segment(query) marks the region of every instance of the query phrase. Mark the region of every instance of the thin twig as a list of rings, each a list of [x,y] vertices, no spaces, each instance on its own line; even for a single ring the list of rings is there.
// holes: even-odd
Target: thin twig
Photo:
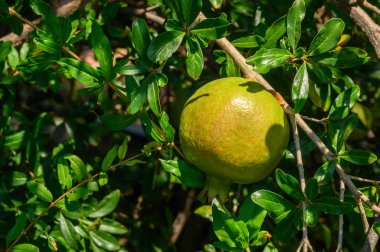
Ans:
[[[339,216],[339,223],[338,240],[338,245],[336,251],[336,252],[340,252],[343,251],[343,231],[344,219],[342,214],[340,215]],[[345,184],[343,180],[341,178],[340,181],[340,196],[339,198],[342,203],[344,200],[345,188]]]
[[[375,185],[380,185],[380,181],[376,180],[374,180],[358,177],[349,175],[351,176],[349,176],[352,180],[356,180],[362,182],[371,183]]]
[[[22,22],[27,24],[33,28],[33,29],[37,30],[38,28],[33,22],[28,20],[23,17],[17,12],[13,9],[14,8],[9,7],[9,13],[14,16],[21,20]]]
[[[380,15],[380,9],[376,6],[373,5],[366,0],[363,1],[359,3],[361,4],[361,5],[367,9],[372,11],[379,15]]]
[[[294,115],[290,115],[289,118],[292,126],[292,130],[296,148],[296,154],[298,171],[299,171],[300,184],[302,193],[306,196],[305,191],[306,185],[304,173],[304,168],[303,164],[301,147],[300,145],[299,134],[297,126]],[[300,247],[302,243],[303,252],[307,252],[308,250],[308,243],[309,245],[307,226],[303,218],[302,217],[303,224],[302,228],[303,234],[302,239],[300,243]],[[301,201],[302,207],[302,211],[304,217],[306,210],[306,205],[305,201]]]
[[[369,231],[367,235],[367,238],[361,250],[361,252],[366,252],[371,251],[371,252],[375,250],[377,243],[379,239],[379,235],[377,233],[374,229],[374,225],[380,221],[378,215],[375,215],[375,220]]]
[[[362,201],[359,199],[355,200],[357,201],[358,208],[361,218],[363,224],[364,232],[365,233],[367,233],[368,232],[370,227],[369,226],[368,220],[366,216],[365,210],[363,206]]]
[[[318,119],[309,117],[304,115],[300,115],[303,119],[309,121],[321,124],[326,128],[327,126],[327,121],[324,119]]]
[[[85,184],[99,176],[101,172],[98,172],[92,176],[82,181],[70,189],[60,196],[55,200],[36,217],[20,234],[11,244],[6,250],[6,252],[11,252],[13,247],[17,244],[17,243],[34,225],[37,221],[41,218],[53,207],[61,200],[67,196],[69,194],[79,187]],[[145,155],[142,153],[137,155],[126,160],[120,162],[114,165],[109,166],[105,171],[107,171],[114,168],[122,165],[143,155]]]
[[[374,48],[378,58],[380,59],[380,26],[364,11],[360,5],[360,0],[353,0],[349,1],[345,0],[336,0],[337,5],[348,14],[355,23],[361,28],[368,38],[370,42]]]
[[[77,60],[81,61],[81,58],[76,54],[65,46],[62,46],[62,50],[68,54],[72,57],[76,59]]]
[[[191,214],[191,207],[192,207],[196,192],[195,189],[191,189],[188,193],[183,210],[177,214],[177,215],[172,225],[172,228],[173,232],[169,240],[169,245],[172,246],[175,244],[179,237],[185,225],[188,218]]]

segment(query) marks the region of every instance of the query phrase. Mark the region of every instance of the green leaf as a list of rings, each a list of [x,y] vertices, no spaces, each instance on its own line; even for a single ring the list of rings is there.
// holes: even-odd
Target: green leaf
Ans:
[[[338,43],[340,39],[343,32],[344,28],[345,25],[343,21],[337,18],[333,18],[329,20],[320,28],[317,35],[314,38],[310,45],[308,52],[307,52],[309,56],[317,55],[321,54],[330,50],[334,48]]]
[[[108,169],[110,169],[109,168],[113,162],[117,155],[118,145],[114,145],[107,153],[105,157],[102,162],[101,169],[104,171]]]
[[[57,168],[59,183],[61,184],[62,188],[70,189],[72,186],[72,179],[67,161],[64,158],[60,157],[59,156],[57,164]]]
[[[218,9],[222,6],[223,2],[223,0],[209,0],[211,4],[213,7],[213,8]]]
[[[99,178],[98,182],[100,186],[103,186],[107,184],[108,182],[108,177],[107,173],[103,172],[101,172],[99,176]]]
[[[368,151],[362,150],[349,150],[339,154],[339,158],[343,159],[351,163],[358,165],[368,165],[373,163],[377,160],[377,156],[374,154]]]
[[[99,119],[109,128],[114,131],[120,131],[125,129],[130,126],[130,125],[136,121],[136,116],[134,115],[129,115],[123,114],[125,115],[117,114],[105,114],[99,117]]]
[[[296,178],[288,174],[287,174],[280,169],[276,169],[276,179],[277,183],[281,189],[283,191],[290,196],[294,197],[296,199],[301,201],[305,199],[305,198],[301,190],[300,184],[299,183]]]
[[[73,248],[77,250],[79,250],[78,244],[78,240],[79,238],[71,221],[65,218],[61,212],[60,214],[60,229],[66,242]]]
[[[103,231],[98,230],[96,231],[90,231],[90,236],[92,241],[98,246],[108,251],[116,251],[120,249],[120,246],[117,239],[115,237],[108,233]]]
[[[219,18],[208,18],[203,20],[199,23],[192,29],[189,31],[193,34],[202,38],[210,40],[215,40],[226,36],[227,35],[227,31],[230,25],[228,21],[222,17],[217,17]]]
[[[166,142],[167,139],[166,138],[162,131],[150,118],[148,114],[145,112],[143,113],[142,113],[140,118],[144,126],[145,131],[149,134],[148,135],[158,142]],[[157,144],[158,143],[154,143],[153,145]]]
[[[293,53],[297,48],[297,47],[301,34],[301,23],[305,16],[305,11],[306,9],[304,0],[294,0],[293,4],[289,10],[287,17],[287,34],[291,48],[293,49]]]
[[[311,206],[316,210],[318,211],[322,211],[328,214],[336,215],[340,215],[348,212],[353,211],[352,205],[350,203],[344,202],[339,201],[339,199],[335,197],[325,197],[313,201]]]
[[[317,221],[318,217],[318,215],[317,211],[310,206],[308,205],[303,215],[303,219],[307,226],[312,227],[316,226]]]
[[[186,61],[186,65],[187,71],[190,77],[195,78],[193,79],[199,78],[203,70],[204,65],[204,61],[202,49],[200,45],[197,40],[190,36],[187,36],[186,43],[187,56]]]
[[[254,239],[252,238],[256,237],[260,230],[266,216],[267,213],[268,212],[259,206],[253,203],[252,199],[250,197],[246,197],[246,198],[240,208],[238,214],[238,220],[239,220],[243,221],[246,225],[249,233],[249,240]]]
[[[12,171],[10,172],[4,173],[2,177],[2,181],[8,186],[15,187],[24,185],[27,181],[27,176],[25,173],[16,171]]]
[[[13,247],[12,252],[38,252],[40,251],[39,248],[34,245],[30,244],[29,244],[23,243],[25,244],[18,244]]]
[[[310,75],[310,77],[315,77],[316,79],[316,81],[321,82],[325,84],[330,84],[332,81],[332,73],[329,67],[325,66],[326,65],[319,64],[315,62],[308,62],[307,65],[308,71]]]
[[[70,165],[75,174],[78,178],[78,180],[80,180],[88,176],[88,173],[84,163],[78,156],[70,154],[64,156],[64,159],[66,159],[70,161]]]
[[[306,63],[304,62],[298,70],[294,78],[293,84],[292,87],[292,99],[295,105],[294,106],[294,112],[297,113],[301,111],[301,110],[304,106],[307,100],[309,92],[309,81]]]
[[[19,236],[23,230],[26,224],[27,218],[26,214],[24,213],[22,213],[16,217],[16,221],[15,225],[11,228],[7,234],[6,239],[6,245],[9,246],[11,242]]]
[[[112,212],[117,206],[119,201],[120,195],[120,190],[115,190],[103,198],[89,215],[90,218],[97,218],[105,216]]]
[[[380,222],[376,222],[373,224],[373,228],[378,235],[380,235]]]
[[[293,210],[295,207],[292,203],[287,200],[280,195],[270,191],[266,190],[258,190],[251,195],[252,201],[263,208],[269,212],[274,213],[284,213]]]
[[[159,118],[159,123],[161,127],[166,135],[167,141],[169,142],[173,142],[174,140],[174,129],[170,123],[168,114],[167,114],[164,110],[163,113],[160,119]]]
[[[230,247],[236,247],[236,238],[239,237],[241,230],[240,232],[239,228],[235,222],[224,210],[220,205],[216,199],[214,199],[212,203],[213,226],[214,231],[219,240],[223,242]]]
[[[184,29],[184,28],[181,23],[180,23],[176,20],[172,19],[168,19],[165,24],[165,29],[168,31],[183,31]]]
[[[60,54],[61,52],[61,46],[58,44],[53,40],[49,38],[45,39],[44,40],[37,37],[36,36],[33,40],[33,41],[36,45],[38,49],[49,53],[52,54]]]
[[[331,108],[329,113],[329,117],[332,116],[333,116],[333,112],[338,108],[343,107],[348,107],[350,110],[359,98],[360,96],[360,87],[357,85],[355,85],[345,90],[337,96]]]
[[[285,64],[290,57],[290,53],[289,51],[277,48],[267,49],[263,48],[258,51],[252,56],[247,59],[247,63],[253,65],[255,65],[257,69],[260,73],[265,73],[269,72],[271,68],[276,68]]]
[[[148,84],[147,93],[148,105],[149,103],[150,108],[154,114],[158,117],[160,117],[162,112],[160,102],[160,90],[158,84],[157,80],[156,82],[155,74],[150,74],[152,75],[148,76],[146,80]]]
[[[36,15],[44,16],[51,12],[50,6],[45,1],[39,0],[30,0],[29,3],[30,6],[34,13],[38,14]]]
[[[319,167],[315,173],[314,178],[316,178],[319,184],[328,184],[330,181],[334,173],[336,164],[336,160],[334,158],[334,160],[326,162],[320,167]]]
[[[27,183],[27,188],[41,200],[48,203],[52,202],[53,198],[53,196],[52,194],[44,185],[34,181],[30,181],[28,182]]]
[[[26,131],[20,131],[16,133],[5,137],[5,140],[4,145],[12,150],[16,150],[20,148],[25,145],[26,139],[27,141],[27,136]]]
[[[146,73],[150,71],[150,67],[143,61],[141,60],[137,60],[135,63],[135,64],[123,66],[120,67],[117,72],[123,75],[140,75]]]
[[[359,66],[368,62],[369,58],[364,50],[358,48],[348,47],[344,47],[338,49],[321,54],[317,56],[312,57],[312,60],[315,60],[322,64],[338,68],[350,68]]]
[[[202,0],[190,0],[192,1],[186,0],[176,0],[179,4],[184,20],[185,24],[187,24],[187,26],[190,26],[194,21],[197,17],[202,8]]]
[[[12,46],[10,51],[7,56],[8,60],[8,64],[12,67],[15,67],[19,65],[20,61],[19,55],[17,50]]]
[[[140,57],[145,58],[147,57],[147,51],[151,41],[149,33],[148,27],[144,19],[138,18],[133,22],[132,26],[131,37],[132,43],[133,45]]]
[[[66,68],[70,75],[85,85],[92,87],[99,85],[100,74],[93,68],[89,65],[88,64],[78,60],[70,58],[62,58],[56,63],[61,66]]]
[[[319,192],[319,188],[317,179],[313,178],[309,178],[306,184],[305,192],[307,199],[311,201],[315,199]]]
[[[100,65],[101,69],[103,69],[104,73],[108,79],[112,78],[111,74],[114,72],[112,72],[113,64],[113,54],[110,43],[107,37],[104,33],[100,25],[98,25],[96,21],[92,21],[91,33],[89,37],[89,38],[91,46],[95,53]]]
[[[127,233],[127,231],[128,231],[126,227],[118,222],[112,219],[107,218],[103,218],[99,227],[99,230],[102,231],[113,234],[121,235]]]
[[[247,36],[236,39],[231,42],[235,47],[240,48],[255,48],[261,46],[263,43],[264,45],[265,40],[263,37],[256,35],[249,35],[251,36]]]
[[[221,67],[221,71],[226,72],[222,74],[224,75],[222,76],[231,77],[239,77],[241,76],[240,69],[236,64],[234,60],[228,55],[226,55],[227,60],[225,66],[224,65],[222,69]]]
[[[169,6],[172,11],[172,13],[174,17],[174,19],[178,21],[182,24],[184,24],[184,18],[181,9],[180,2],[177,0],[166,0],[166,4]]]
[[[122,160],[125,158],[128,148],[129,137],[127,137],[129,136],[125,137],[121,145],[119,146],[118,151],[118,157],[121,161]]]
[[[274,238],[276,241],[280,241],[285,242],[291,240],[294,236],[297,231],[296,226],[295,228],[294,222],[295,218],[299,218],[300,219],[302,218],[302,214],[300,210],[297,210],[299,211],[290,214],[284,219],[279,223],[276,226],[276,228],[274,232]]]
[[[6,59],[9,52],[11,51],[12,47],[12,42],[8,41],[6,42],[0,42],[0,62]]]
[[[179,179],[184,185],[195,188],[201,188],[204,186],[205,182],[205,178],[203,173],[199,170],[192,166],[188,165],[185,161],[181,160],[166,160],[160,159],[160,161],[164,169],[171,174]]]
[[[185,35],[185,33],[180,31],[168,31],[158,35],[151,43],[148,48],[147,55],[148,53],[148,58],[154,62],[157,62],[161,64],[163,62],[172,56],[173,53],[177,51],[182,42],[183,39]]]
[[[265,33],[265,37],[264,37],[266,41],[264,45],[261,47],[266,48],[272,48],[276,47],[277,42],[286,32],[287,27],[286,26],[286,16],[283,16],[277,20],[267,29]]]
[[[346,118],[342,121],[338,121],[335,123],[334,121],[330,121],[329,125],[328,126],[328,132],[331,139],[332,145],[335,149],[336,151],[334,152],[340,152],[340,151],[344,146],[346,141],[352,132],[356,129],[358,122],[358,117],[356,113],[352,113]],[[338,111],[338,108],[337,110],[334,111]]]

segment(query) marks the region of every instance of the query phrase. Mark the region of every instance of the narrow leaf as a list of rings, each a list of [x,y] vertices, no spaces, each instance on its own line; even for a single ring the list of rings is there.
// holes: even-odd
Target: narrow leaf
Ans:
[[[204,61],[202,49],[197,40],[196,40],[190,36],[188,36],[186,40],[186,47],[187,53],[186,66],[188,74],[194,79],[199,78],[203,70],[204,65]]]
[[[229,22],[225,19],[221,17],[217,17],[219,18],[208,18],[203,20],[199,23],[192,29],[190,31],[191,33],[196,35],[202,38],[210,40],[215,40],[223,37],[227,35],[227,31],[229,27]]]
[[[62,58],[56,63],[63,67],[67,69],[70,75],[85,85],[93,87],[98,85],[100,76],[98,72],[88,64],[78,60],[70,58]]]
[[[148,51],[147,51],[149,59],[155,62],[161,63],[171,57],[174,52],[176,52],[179,47],[180,46],[185,35],[185,33],[180,31],[169,31],[162,33],[155,38],[153,40],[148,48]]]
[[[309,81],[306,63],[304,62],[298,70],[294,78],[293,84],[292,87],[292,99],[295,105],[294,106],[294,112],[297,113],[301,111],[307,100],[309,92]]]
[[[349,150],[339,154],[339,158],[343,159],[351,163],[358,165],[368,165],[373,163],[377,160],[377,156],[374,154],[368,151],[362,150]]]
[[[104,171],[108,169],[110,167],[117,155],[117,153],[118,145],[114,145],[107,153],[105,157],[102,162],[101,169]]]
[[[304,0],[295,0],[292,6],[289,10],[287,17],[287,33],[290,45],[294,52],[296,50],[301,34],[301,23],[305,16],[305,4]]]
[[[321,28],[318,33],[312,41],[307,54],[311,56],[321,54],[330,50],[334,48],[338,43],[343,32],[345,26],[343,21],[337,18],[333,18],[329,20],[321,27]]]
[[[120,190],[115,190],[109,194],[102,199],[101,201],[89,215],[90,218],[97,218],[105,216],[112,212],[117,206],[119,201],[120,195]]]
[[[30,181],[28,182],[27,183],[27,188],[41,200],[48,203],[52,202],[53,198],[53,196],[51,192],[42,184],[34,181]]]

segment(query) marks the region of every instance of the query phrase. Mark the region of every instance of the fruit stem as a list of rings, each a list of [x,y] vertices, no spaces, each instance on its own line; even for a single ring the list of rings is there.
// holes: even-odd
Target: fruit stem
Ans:
[[[207,185],[208,201],[211,202],[215,197],[219,198],[221,202],[225,202],[227,200],[229,192],[230,187],[233,183],[227,180],[208,175],[207,178]]]

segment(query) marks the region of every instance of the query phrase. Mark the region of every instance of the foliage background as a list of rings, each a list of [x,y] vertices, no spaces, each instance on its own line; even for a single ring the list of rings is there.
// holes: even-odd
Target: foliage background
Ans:
[[[344,68],[332,74],[324,72],[317,77],[311,76],[310,91],[294,97],[294,77],[301,64],[286,61],[272,65],[273,69],[263,69],[271,57],[277,59],[278,55],[266,54],[262,62],[256,53],[263,44],[259,39],[266,36],[267,29],[277,20],[288,13],[294,1],[267,1],[227,0],[216,10],[209,1],[203,1],[202,10],[205,16],[217,18],[211,29],[216,32],[214,37],[201,30],[195,44],[205,44],[200,55],[199,48],[189,55],[197,62],[204,58],[204,66],[186,63],[190,49],[183,43],[177,48],[163,40],[150,44],[149,40],[168,31],[180,37],[185,36],[174,32],[181,24],[173,13],[173,3],[187,1],[82,1],[67,18],[59,18],[49,10],[58,8],[60,1],[45,2],[35,1],[0,1],[1,17],[0,35],[7,40],[6,34],[13,32],[20,35],[24,26],[21,19],[5,10],[8,4],[26,20],[43,19],[38,32],[32,31],[22,41],[4,42],[0,43],[0,101],[1,109],[0,132],[0,247],[8,247],[27,225],[56,199],[76,184],[92,176],[96,175],[51,208],[20,240],[20,244],[32,244],[18,249],[34,251],[36,245],[41,251],[57,250],[185,251],[217,251],[211,243],[221,239],[211,222],[211,208],[197,199],[203,179],[197,170],[191,170],[190,182],[170,168],[163,166],[164,160],[182,159],[172,144],[178,149],[178,126],[181,109],[190,94],[203,84],[222,76],[241,76],[240,72],[230,57],[222,52],[214,40],[227,35],[230,41],[253,35],[260,36],[239,47],[244,56],[262,72],[271,85],[290,103],[294,100],[302,109],[301,114],[313,118],[328,118],[331,106],[339,94],[355,85],[360,86],[360,95],[350,93],[349,104],[344,104],[346,108],[358,114],[358,126],[345,143],[343,150],[358,149],[367,150],[379,155],[380,97],[380,70],[375,50],[364,34],[337,3],[330,1],[305,1],[306,13],[302,25],[299,47],[307,49],[320,27],[332,18],[340,18],[345,24],[344,33],[351,37],[345,45],[356,49],[352,57],[343,60]],[[281,225],[266,217],[261,228],[272,235],[257,240],[257,246],[251,245],[251,250],[263,251],[295,251],[302,237],[302,219],[298,215],[293,224]],[[338,216],[348,205],[342,205],[334,201],[331,208],[339,210],[321,211],[308,229],[310,242],[316,251],[334,251],[338,243]],[[347,191],[345,201],[350,206],[344,215],[344,251],[359,251],[366,238],[354,198]],[[299,205],[298,201],[283,192],[274,173],[264,181],[251,185],[234,185],[226,206],[235,216],[240,205],[254,192],[261,189],[270,190]],[[301,133],[300,137],[306,178],[313,178],[318,168],[326,161],[308,138]],[[379,161],[364,161],[365,167],[341,161],[341,165],[352,175],[379,181]],[[308,122],[318,135],[332,148],[336,148],[331,136],[347,129],[335,129],[330,119],[322,123]],[[288,150],[278,168],[298,179],[294,143],[291,139]],[[339,179],[335,174],[333,179],[311,190],[323,197],[339,198]],[[378,203],[378,183],[354,182],[373,202]],[[88,65],[73,60],[64,48],[74,52]],[[344,110],[338,117],[335,125],[342,125],[348,115]],[[163,47],[174,51],[157,55],[153,54]],[[380,16],[368,11],[373,20],[379,24]],[[287,44],[286,39],[276,42],[277,49]],[[366,206],[367,216],[372,224],[373,215]],[[214,209],[214,219],[225,221],[229,216],[215,217]],[[111,164],[127,161],[109,170]],[[173,21],[165,29],[164,19]],[[198,14],[196,6],[188,12]],[[178,238],[172,235],[179,226]],[[149,32],[148,39],[143,35],[146,28]],[[101,70],[94,70],[100,62]]]

